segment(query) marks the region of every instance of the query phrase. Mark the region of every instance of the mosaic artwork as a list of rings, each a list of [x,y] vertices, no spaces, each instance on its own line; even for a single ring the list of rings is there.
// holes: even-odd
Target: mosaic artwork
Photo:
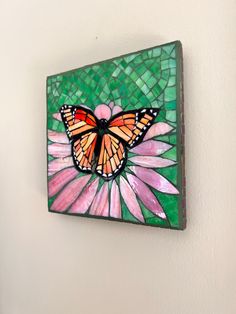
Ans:
[[[113,220],[176,229],[184,229],[186,224],[185,209],[184,141],[184,131],[182,91],[182,49],[180,41],[174,42],[132,53],[53,76],[47,77],[48,179],[48,204],[50,212]]]

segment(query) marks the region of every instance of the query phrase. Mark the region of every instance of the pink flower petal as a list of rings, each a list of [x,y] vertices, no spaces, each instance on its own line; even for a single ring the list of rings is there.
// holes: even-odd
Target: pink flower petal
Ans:
[[[173,194],[179,194],[179,193],[175,186],[171,184],[168,180],[158,173],[154,171],[154,170],[136,166],[132,166],[128,168],[134,172],[137,177],[141,179],[141,180],[157,190],[164,193]]]
[[[114,102],[111,102],[107,105],[112,109],[114,106]]]
[[[65,158],[58,158],[49,162],[48,165],[48,175],[50,176],[65,168],[72,167],[74,164],[72,158],[73,157],[67,157]]]
[[[69,140],[65,132],[57,132],[50,130],[48,130],[48,139],[53,142],[68,144],[69,142]]]
[[[112,110],[112,115],[114,115],[122,111],[122,108],[119,106],[118,105],[114,106],[114,108]]]
[[[169,125],[166,123],[162,122],[158,122],[158,123],[153,124],[148,131],[145,136],[143,140],[145,140],[144,141],[156,136],[163,135],[173,130],[173,127]]]
[[[74,203],[69,210],[70,213],[84,213],[87,211],[93,200],[97,191],[99,180],[99,178],[96,178],[96,179],[86,186],[84,190]]]
[[[111,116],[111,111],[110,107],[104,104],[100,104],[102,105],[98,105],[95,110],[94,113],[98,119],[104,119],[109,120]]]
[[[140,166],[146,167],[149,168],[161,168],[170,166],[175,164],[175,162],[171,160],[159,157],[147,156],[136,156],[128,158],[130,161]]]
[[[116,218],[121,218],[121,209],[120,198],[120,194],[118,186],[114,180],[112,183],[111,191],[110,206],[110,216]]]
[[[61,114],[59,113],[54,113],[53,116],[53,118],[59,121],[62,121]]]
[[[152,156],[159,155],[165,152],[171,148],[172,146],[166,143],[159,141],[152,140],[148,140],[148,141],[143,142],[132,149],[131,148],[130,152],[135,153],[141,155]]]
[[[130,184],[134,191],[143,203],[147,209],[148,209],[156,215],[163,219],[166,219],[166,216],[160,204],[153,193],[151,191],[142,181],[135,176],[131,174],[127,174],[127,177]]]
[[[52,155],[54,157],[66,157],[71,155],[71,145],[66,144],[54,143],[49,145],[48,146],[48,154]]]
[[[105,182],[98,193],[97,194],[94,199],[89,212],[91,215],[102,216],[107,216],[109,215],[109,211],[108,192],[108,184],[109,183]]]
[[[50,180],[48,184],[48,191],[49,197],[51,197],[55,195],[57,193],[70,181],[75,178],[78,173],[78,172],[74,167],[70,167],[72,168],[65,169],[58,173],[53,177]]]
[[[90,110],[92,109],[88,106],[84,104],[80,104],[75,106],[80,106]]]
[[[51,210],[59,212],[63,212],[64,211],[76,200],[80,193],[91,177],[90,173],[89,175],[85,175],[70,182],[55,199],[51,207]]]
[[[129,210],[133,215],[135,217],[140,221],[144,223],[144,218],[142,214],[141,209],[137,200],[134,192],[127,181],[125,180],[123,176],[120,176],[120,188],[121,194]]]

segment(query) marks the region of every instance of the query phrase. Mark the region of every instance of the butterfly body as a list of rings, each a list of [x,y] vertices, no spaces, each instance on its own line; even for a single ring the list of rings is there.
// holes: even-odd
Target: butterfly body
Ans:
[[[104,134],[108,133],[108,121],[105,119],[102,119],[98,120],[98,129],[97,127],[98,136],[102,137]]]
[[[84,172],[96,173],[107,181],[115,178],[124,168],[127,160],[127,149],[131,149],[140,143],[157,116],[159,109],[147,108],[133,111],[121,112],[115,115],[109,120],[103,119],[99,119],[94,115],[92,111],[81,106],[72,106],[64,105],[61,109],[61,114],[66,130],[67,134],[72,146],[72,155],[74,163],[77,169]]]

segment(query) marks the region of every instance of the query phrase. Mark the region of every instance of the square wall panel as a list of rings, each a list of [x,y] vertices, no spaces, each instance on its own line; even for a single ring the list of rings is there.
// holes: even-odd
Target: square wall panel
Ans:
[[[174,42],[132,53],[51,76],[47,77],[47,124],[48,146],[48,204],[50,212],[95,218],[175,229],[184,229],[186,225],[185,204],[184,143],[182,61],[182,49],[180,41]]]

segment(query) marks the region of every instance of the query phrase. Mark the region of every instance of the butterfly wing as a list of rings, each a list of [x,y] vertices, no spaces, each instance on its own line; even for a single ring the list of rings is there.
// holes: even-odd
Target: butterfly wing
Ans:
[[[80,135],[90,131],[96,129],[98,124],[96,118],[90,110],[80,106],[76,107],[77,106],[63,105],[60,110],[62,119],[64,123],[68,137],[71,140],[80,136]]]
[[[72,155],[74,162],[75,166],[81,171],[87,172],[91,172],[93,164],[94,158],[94,154],[98,136],[97,129],[97,122],[96,118],[91,111],[82,107],[78,107],[65,105],[60,110],[63,122],[66,128],[66,133],[72,144]]]
[[[92,169],[93,164],[94,160],[94,153],[97,141],[98,135],[96,132],[89,132],[84,134],[79,138],[73,141],[72,145],[72,149],[73,159],[75,164],[81,171],[90,172]]]
[[[118,114],[110,120],[108,126],[108,130],[112,132],[112,133],[120,138],[126,143],[127,147],[131,148],[140,143],[150,127],[153,123],[160,109],[148,108],[146,109],[142,109],[134,111],[131,111],[123,113],[122,112]]]
[[[117,176],[123,168],[125,164],[126,158],[126,153],[124,145],[123,145],[121,140],[116,137],[108,133],[103,135],[101,143],[101,146],[96,169],[97,174],[101,176],[105,179],[109,180]]]

